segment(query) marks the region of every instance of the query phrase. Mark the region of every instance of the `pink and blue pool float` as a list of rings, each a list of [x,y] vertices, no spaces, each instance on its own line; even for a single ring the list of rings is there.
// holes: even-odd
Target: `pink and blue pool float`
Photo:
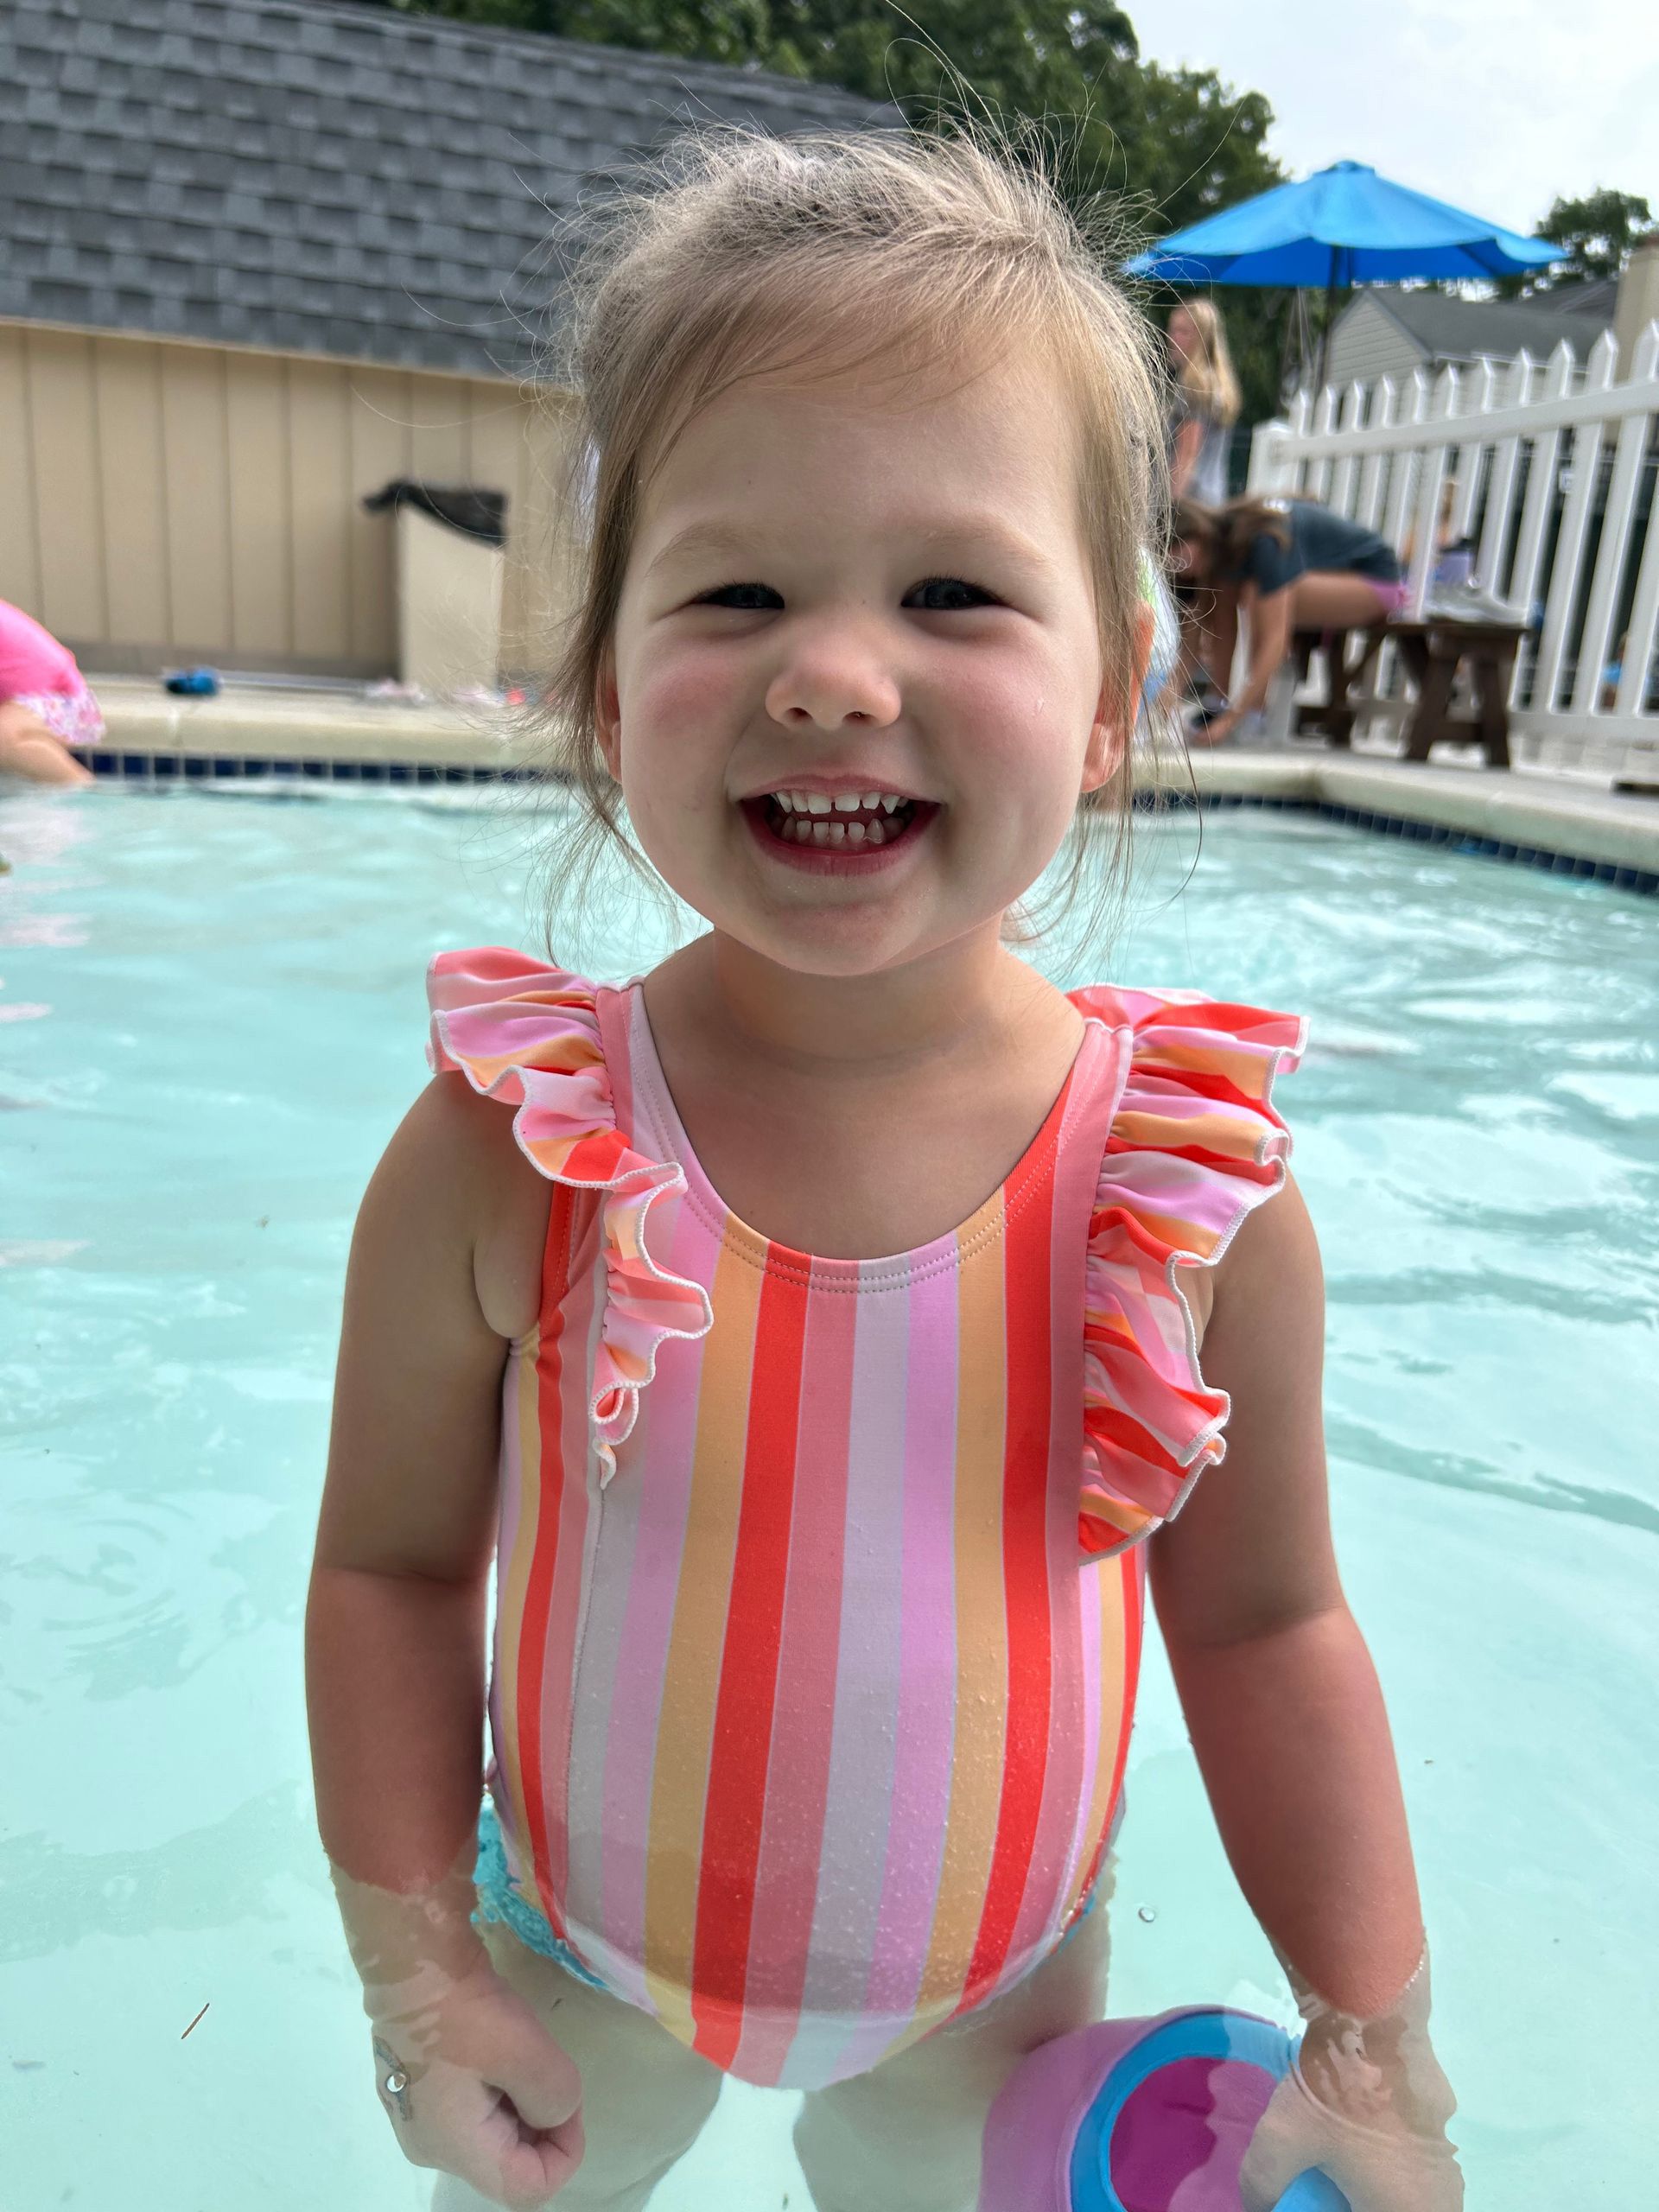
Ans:
[[[1265,2019],[1221,2006],[1180,2008],[1151,2018],[1109,2021],[1058,2038],[1034,2050],[1004,2087],[988,2120],[978,2212],[1243,2212],[1239,2176],[1254,2130],[1294,2057],[1295,2044]],[[1351,2212],[1347,2197],[1327,2176],[1309,2170],[1280,2196],[1274,2212]]]

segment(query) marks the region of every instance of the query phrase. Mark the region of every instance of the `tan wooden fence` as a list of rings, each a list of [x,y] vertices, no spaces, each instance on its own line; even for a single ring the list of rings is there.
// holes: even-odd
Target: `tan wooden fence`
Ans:
[[[149,671],[175,662],[367,677],[390,672],[397,650],[392,517],[364,513],[360,498],[397,475],[486,485],[508,493],[509,544],[501,659],[504,673],[531,672],[547,666],[550,631],[563,605],[566,566],[555,512],[569,410],[557,394],[531,397],[512,383],[385,369],[305,357],[0,322],[0,597],[22,606],[73,648],[88,671]]]

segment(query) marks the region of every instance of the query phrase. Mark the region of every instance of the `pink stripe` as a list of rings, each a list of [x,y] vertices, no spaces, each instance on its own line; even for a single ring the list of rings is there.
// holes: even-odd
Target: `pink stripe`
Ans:
[[[906,1367],[906,1293],[875,1287],[893,1282],[891,1262],[861,1264],[854,1351],[853,1395],[849,1448],[845,1552],[830,1777],[803,2018],[780,2078],[786,2086],[798,2073],[822,2080],[825,2052],[842,2043],[860,2012],[880,1910],[887,1856],[899,1669]]]
[[[747,1992],[748,2014],[733,2070],[751,2082],[774,2082],[785,2062],[800,2009],[815,1907],[830,1771],[838,1666],[856,1296],[815,1284],[809,1311],[799,1422],[798,1475],[768,1782]]]
[[[893,2037],[893,2025],[912,2015],[927,1958],[942,1869],[951,1783],[956,1690],[955,1497],[958,1339],[958,1279],[953,1270],[936,1272],[912,1284],[908,1293],[908,1395],[906,1408],[899,1685],[893,1804],[880,1909],[874,1944],[867,1999],[869,2024],[850,2039],[842,2063],[846,2071],[874,2065]]]

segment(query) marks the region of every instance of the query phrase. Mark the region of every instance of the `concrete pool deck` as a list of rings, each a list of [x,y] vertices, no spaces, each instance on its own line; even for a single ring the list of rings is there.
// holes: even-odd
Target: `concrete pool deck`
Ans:
[[[362,767],[368,781],[464,781],[535,772],[537,742],[517,709],[378,703],[350,694],[250,687],[201,700],[172,696],[152,681],[92,677],[109,732],[96,764],[106,772],[137,778],[218,778],[270,772],[275,763],[317,780],[349,779]],[[1191,785],[1177,781],[1174,796],[1196,790],[1201,800],[1314,807],[1372,827],[1471,840],[1505,858],[1561,859],[1620,876],[1659,878],[1659,796],[1627,795],[1545,774],[1402,763],[1381,755],[1298,746],[1276,749],[1192,753]]]

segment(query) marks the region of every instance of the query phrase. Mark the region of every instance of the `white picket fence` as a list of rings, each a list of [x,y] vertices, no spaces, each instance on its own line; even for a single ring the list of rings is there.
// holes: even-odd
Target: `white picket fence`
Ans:
[[[1659,783],[1659,321],[1638,339],[1628,381],[1615,382],[1618,348],[1606,333],[1581,366],[1565,343],[1543,364],[1529,358],[1408,379],[1299,396],[1289,421],[1261,424],[1252,437],[1250,491],[1311,498],[1381,531],[1401,553],[1411,543],[1412,613],[1421,615],[1431,582],[1444,485],[1452,480],[1451,536],[1477,539],[1475,581],[1529,629],[1510,701],[1515,765],[1593,778]],[[1377,674],[1380,696],[1399,685],[1386,664]],[[1399,718],[1385,702],[1377,719]]]

